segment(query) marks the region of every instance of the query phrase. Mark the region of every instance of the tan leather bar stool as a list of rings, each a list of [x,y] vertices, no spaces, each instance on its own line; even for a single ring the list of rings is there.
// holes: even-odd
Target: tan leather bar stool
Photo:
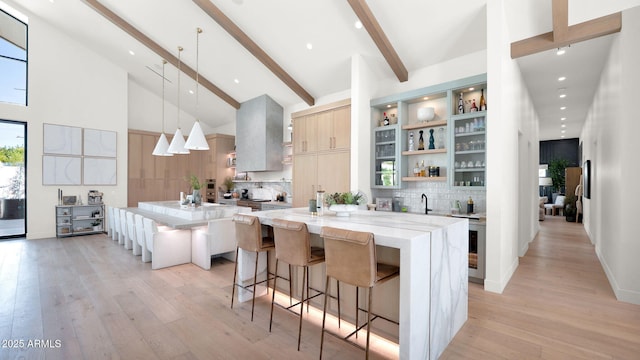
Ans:
[[[330,278],[356,286],[356,290],[360,287],[365,287],[369,289],[368,294],[367,322],[361,326],[358,325],[358,315],[359,309],[357,292],[356,296],[356,330],[342,339],[346,339],[355,334],[366,325],[367,335],[365,351],[367,360],[369,355],[370,324],[377,316],[372,319],[372,291],[374,286],[398,276],[400,267],[379,263],[377,261],[374,237],[372,233],[352,231],[328,227],[322,227],[321,234],[324,240],[326,271],[326,280],[325,293],[328,289]],[[325,331],[334,336],[338,336],[324,329],[325,325],[327,298],[325,294],[323,315],[320,354],[321,360]]]
[[[234,214],[233,219],[235,224],[237,244],[236,253],[236,262],[234,270],[234,277],[232,290],[231,309],[233,306],[236,285],[248,291],[252,291],[252,300],[251,321],[253,321],[254,313],[256,285],[270,281],[268,267],[268,255],[267,258],[267,278],[257,283],[257,273],[259,253],[275,249],[273,238],[267,237],[263,237],[261,223],[257,217],[245,214]],[[239,249],[256,253],[254,276],[253,283],[245,286],[236,284],[238,261],[238,255]],[[251,290],[247,289],[252,286]]]
[[[274,219],[272,223],[274,234],[276,259],[275,268],[275,274],[277,274],[278,264],[281,260],[292,266],[303,267],[302,286],[300,301],[284,309],[289,309],[300,304],[298,342],[298,351],[300,350],[301,332],[304,303],[307,302],[307,311],[311,299],[323,293],[319,291],[314,296],[310,296],[309,275],[309,266],[323,263],[325,259],[324,254],[324,249],[310,246],[310,236],[306,224],[301,222],[297,222],[280,219]],[[276,282],[278,277],[276,276],[273,286],[271,310],[269,330],[271,332],[275,299]],[[290,292],[291,293],[291,271],[289,274]]]

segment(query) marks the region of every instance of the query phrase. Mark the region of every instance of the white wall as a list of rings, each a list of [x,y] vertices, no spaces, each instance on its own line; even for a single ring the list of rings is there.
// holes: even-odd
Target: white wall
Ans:
[[[127,73],[84,47],[33,15],[25,12],[29,19],[29,62],[28,107],[0,104],[0,118],[27,122],[27,172],[27,237],[31,239],[55,236],[54,207],[57,203],[57,191],[60,187],[66,195],[81,195],[85,203],[89,189],[96,189],[104,192],[104,199],[107,204],[117,206],[126,206],[127,194]],[[43,123],[58,124],[113,131],[117,131],[117,186],[42,186],[42,165]]]
[[[608,60],[600,79],[600,84],[589,111],[581,137],[583,148],[583,160],[592,160],[592,178],[591,199],[584,199],[584,226],[592,242],[617,298],[622,301],[640,304],[640,263],[636,260],[640,251],[640,242],[634,224],[636,220],[637,206],[636,202],[640,197],[640,190],[637,185],[637,180],[640,176],[640,168],[632,165],[637,163],[637,135],[640,129],[636,116],[637,108],[635,97],[640,71],[637,65],[640,61],[640,48],[636,40],[640,37],[640,6],[623,12],[623,29],[614,40]]]

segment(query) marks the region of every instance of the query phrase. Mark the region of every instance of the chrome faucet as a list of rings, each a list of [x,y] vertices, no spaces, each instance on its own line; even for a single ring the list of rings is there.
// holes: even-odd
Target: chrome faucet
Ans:
[[[423,193],[421,198],[421,202],[423,202],[424,199],[425,207],[425,214],[429,215],[428,214],[428,211],[433,211],[433,210],[428,208],[428,200],[427,196]]]

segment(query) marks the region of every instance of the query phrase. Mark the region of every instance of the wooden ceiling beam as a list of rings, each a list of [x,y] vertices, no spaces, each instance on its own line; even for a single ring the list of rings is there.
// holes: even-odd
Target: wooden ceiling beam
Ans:
[[[553,31],[553,40],[556,42],[562,42],[567,38],[569,30],[568,21],[568,0],[553,0],[552,5]]]
[[[563,37],[555,32],[556,21],[554,18],[554,31],[511,43],[511,58],[513,59],[556,48],[559,48],[587,40],[615,33],[620,32],[622,27],[622,15],[620,12],[605,16],[567,27],[566,37],[565,35],[562,40],[557,40],[558,36]],[[554,17],[557,15],[554,11]]]
[[[98,13],[107,19],[157,54],[171,64],[178,67],[178,58],[155,42],[143,33],[96,0],[81,0]],[[220,98],[236,109],[240,109],[240,103],[201,75],[198,76],[199,83]],[[181,62],[181,69],[183,73],[196,80],[196,71],[185,64]]]
[[[278,64],[229,18],[217,7],[209,0],[192,0],[197,5],[224,29],[262,63],[273,73],[310,106],[315,105],[315,99]]]
[[[397,77],[400,82],[408,81],[408,71],[381,27],[377,20],[364,0],[347,0],[355,13],[386,60]]]

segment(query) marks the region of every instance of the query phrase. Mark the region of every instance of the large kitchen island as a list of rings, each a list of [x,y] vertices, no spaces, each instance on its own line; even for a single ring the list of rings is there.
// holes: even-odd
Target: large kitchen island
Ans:
[[[348,217],[339,217],[327,210],[324,216],[313,216],[304,208],[255,212],[251,214],[257,216],[263,224],[270,225],[273,219],[277,218],[306,223],[311,234],[320,234],[323,225],[350,230],[372,232],[377,246],[399,249],[400,280],[399,301],[399,354],[401,359],[437,359],[467,319],[468,307],[468,220],[446,217],[420,215],[400,213],[365,211],[356,211]]]

